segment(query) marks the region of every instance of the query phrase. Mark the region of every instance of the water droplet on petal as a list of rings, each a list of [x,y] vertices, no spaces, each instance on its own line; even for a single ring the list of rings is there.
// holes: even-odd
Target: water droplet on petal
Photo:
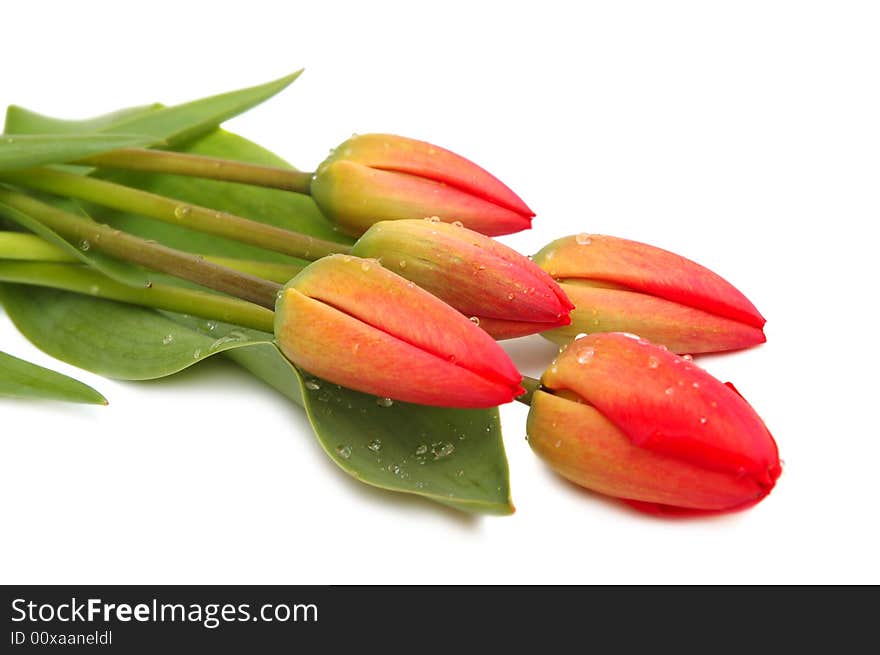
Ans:
[[[654,356],[650,356],[648,362],[648,367],[652,369],[655,369],[659,367],[659,360]]]
[[[163,345],[170,345],[174,340],[174,335],[170,334],[168,334],[163,337],[162,341]]]
[[[681,358],[685,361],[689,362],[693,361],[693,359],[692,355],[688,354],[684,354]]]
[[[401,260],[399,263],[399,267],[404,270],[407,266],[407,262],[405,260]]]
[[[588,336],[588,333],[582,332],[580,333],[579,333],[575,336],[575,340],[579,340],[580,339]]]
[[[700,424],[704,425],[707,424],[708,420],[708,418],[704,416],[699,419]]]
[[[439,222],[441,220],[439,216],[430,216],[423,219],[426,221],[434,223]]]
[[[562,444],[562,440],[560,439],[554,443],[554,447],[558,449],[559,448],[560,448]]]
[[[193,353],[193,359],[198,359],[201,357],[202,353],[201,349],[195,349]]]
[[[672,395],[674,392],[674,388],[672,387],[668,387],[667,389],[666,387],[665,394],[668,395]]]
[[[426,454],[428,450],[428,446],[424,444],[421,444],[416,448],[415,453],[418,456],[424,455]]]
[[[700,388],[700,383],[698,382],[693,382],[692,385],[693,388]]]
[[[191,207],[187,205],[177,205],[174,210],[174,215],[179,219],[183,219],[190,215],[192,211]]]
[[[460,221],[457,220],[452,222],[452,225],[456,227],[463,227],[463,223]]]
[[[590,245],[592,242],[590,235],[585,233],[580,233],[575,238],[576,243],[580,245]]]
[[[506,296],[509,301],[513,301],[515,297],[515,295],[514,293],[510,293]]]
[[[592,359],[595,354],[595,350],[592,348],[586,348],[579,352],[577,358],[577,362],[580,364],[586,364]]]
[[[365,261],[361,263],[361,269],[365,272],[369,271],[371,269],[371,265],[369,262]]]
[[[456,476],[459,477],[463,477],[465,473],[464,469],[460,469],[456,472]]]
[[[336,446],[335,450],[340,457],[344,459],[349,459],[352,453],[351,446],[342,444]]]
[[[380,397],[376,399],[376,404],[381,407],[387,408],[392,406],[394,402],[391,398],[387,397]]]
[[[382,444],[380,439],[374,439],[367,445],[368,449],[374,452],[379,452],[382,448]]]
[[[318,380],[314,379],[310,379],[305,382],[304,385],[306,389],[314,391],[320,390],[321,386]]]
[[[479,317],[475,316],[471,316],[469,320],[478,326],[480,325],[480,321]]]
[[[88,240],[82,240],[79,244],[79,248],[84,252],[90,250],[91,244]]]

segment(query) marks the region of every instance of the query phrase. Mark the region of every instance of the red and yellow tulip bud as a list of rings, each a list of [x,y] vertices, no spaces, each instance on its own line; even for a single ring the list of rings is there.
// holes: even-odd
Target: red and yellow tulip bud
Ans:
[[[385,266],[430,292],[467,316],[498,340],[531,334],[566,325],[570,322],[569,312],[574,307],[553,279],[526,257],[482,234],[457,225],[429,220],[383,221],[374,225],[359,239],[352,249],[353,255],[380,259]]]
[[[292,363],[314,375],[340,385],[380,397],[428,405],[467,408],[490,407],[509,402],[522,393],[521,376],[507,355],[492,338],[468,319],[431,294],[379,265],[376,261],[344,255],[333,255],[314,262],[289,282],[280,293],[276,308],[275,335],[280,349]]]
[[[393,135],[369,134],[353,137],[338,147],[318,168],[311,183],[311,195],[323,213],[347,233],[360,236],[376,221],[398,219],[419,219],[434,216],[446,221],[459,221],[469,228],[488,235],[508,234],[529,228],[534,214],[517,195],[491,174],[463,157],[428,143]]]
[[[749,300],[731,284],[710,270],[674,253],[648,245],[615,237],[582,234],[556,240],[535,255],[534,261],[558,281],[575,306],[570,326],[548,332],[544,336],[557,343],[566,343],[579,333],[622,331],[636,333],[679,353],[701,353],[743,349],[766,341],[763,331],[765,320]]]
[[[668,513],[733,510],[756,504],[771,491],[781,471],[776,444],[757,413],[731,386],[723,384],[688,360],[632,335],[609,333],[579,338],[566,348],[542,378],[542,388],[532,395],[527,431],[531,448],[559,474],[580,485],[600,493],[634,502],[642,509]]]

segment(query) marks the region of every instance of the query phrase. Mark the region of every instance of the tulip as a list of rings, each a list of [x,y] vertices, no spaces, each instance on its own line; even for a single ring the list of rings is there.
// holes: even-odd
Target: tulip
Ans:
[[[748,299],[728,282],[708,269],[678,255],[649,245],[614,237],[582,234],[556,240],[535,255],[534,261],[558,281],[575,306],[570,326],[548,332],[544,336],[557,343],[566,343],[579,333],[623,331],[636,333],[679,353],[699,353],[743,349],[766,341],[763,331],[765,320]]]
[[[320,378],[379,397],[428,405],[468,408],[490,407],[509,402],[522,393],[521,376],[506,354],[490,336],[465,317],[431,294],[379,265],[376,261],[345,255],[331,255],[311,264],[289,282],[280,293],[276,308],[275,329],[276,340],[283,353],[295,365]]]
[[[518,196],[496,178],[467,159],[429,143],[392,135],[368,134],[353,137],[338,147],[318,168],[311,182],[310,193],[323,213],[347,233],[360,236],[376,221],[395,219],[418,219],[435,216],[448,221],[459,221],[469,228],[488,235],[508,234],[529,228],[534,214]]]
[[[458,225],[428,220],[400,220],[375,223],[355,244],[351,252],[356,256],[378,258],[386,266],[430,292],[467,316],[497,339],[511,338],[540,332],[570,323],[569,311],[574,307],[553,279],[526,257],[486,236]]]
[[[542,387],[533,393],[526,431],[532,449],[559,474],[578,484],[600,493],[636,502],[641,509],[694,512],[732,510],[754,505],[771,491],[781,471],[776,444],[758,414],[731,386],[723,384],[688,360],[632,335],[609,333],[581,337],[568,346],[542,378]]]

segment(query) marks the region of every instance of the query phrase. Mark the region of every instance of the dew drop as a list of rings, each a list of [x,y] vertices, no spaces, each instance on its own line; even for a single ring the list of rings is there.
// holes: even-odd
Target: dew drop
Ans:
[[[394,401],[388,397],[378,397],[376,400],[376,404],[381,407],[387,408],[392,406]]]
[[[707,424],[708,420],[708,418],[704,416],[699,419],[700,424],[704,425]]]
[[[648,362],[648,367],[652,369],[655,369],[659,367],[659,360],[654,356],[650,356]]]
[[[581,233],[576,236],[575,240],[578,245],[590,245],[592,242],[590,235],[585,233]]]
[[[672,395],[674,392],[674,388],[672,387],[668,387],[667,389],[666,387],[665,394],[668,395]]]
[[[207,330],[213,332],[217,327],[217,322],[213,321],[207,321],[206,326]]]
[[[190,215],[193,209],[187,205],[179,205],[174,208],[174,215],[179,219],[183,219]]]
[[[460,221],[457,220],[452,222],[452,225],[456,227],[463,227],[463,223]]]
[[[304,384],[306,389],[314,391],[320,390],[321,386],[317,380],[313,379],[308,379]]]
[[[558,449],[559,448],[560,448],[562,444],[562,439],[558,440],[554,443],[554,447]]]
[[[399,268],[404,269],[407,267],[407,263],[406,260],[401,260],[399,263]]]
[[[451,442],[438,442],[431,445],[431,453],[435,461],[449,456],[453,454],[455,447]]]
[[[354,343],[352,347],[352,351],[355,355],[356,354],[358,353],[360,348],[360,344],[358,343]]]
[[[169,345],[173,343],[174,341],[174,337],[172,334],[168,334],[163,337],[162,341],[163,345]]]
[[[433,223],[440,222],[440,217],[438,216],[428,216],[430,217],[425,217],[425,219],[423,220]]]
[[[515,295],[514,293],[510,293],[506,296],[509,301],[513,301],[515,297]]]
[[[685,354],[681,356],[682,360],[689,362],[693,361],[693,359],[692,355],[688,354]]]
[[[336,446],[335,450],[340,457],[344,459],[349,459],[352,453],[351,446],[345,444],[341,444]]]
[[[379,452],[382,448],[382,444],[380,439],[374,439],[367,445],[368,449],[374,452]]]
[[[577,360],[578,364],[586,364],[592,359],[595,354],[595,350],[592,348],[586,348],[578,353]]]
[[[202,353],[201,349],[195,349],[193,353],[193,359],[198,359],[201,357]]]
[[[99,294],[101,290],[99,286],[97,285],[91,285],[89,289],[89,293],[92,295],[97,295]]]
[[[79,244],[79,248],[84,252],[89,251],[91,247],[90,241],[86,240],[82,240]]]
[[[369,262],[365,261],[361,263],[361,269],[365,272],[369,271],[371,269],[371,265]]]
[[[480,325],[480,321],[479,317],[475,316],[471,316],[469,320],[478,326]]]
[[[692,385],[692,387],[696,389],[700,388],[700,383],[698,382],[693,382]]]
[[[428,451],[428,446],[424,444],[421,444],[416,448],[415,453],[417,456],[421,456],[425,455]]]
[[[578,333],[575,337],[575,341],[588,336],[588,333],[582,332],[580,333]]]
[[[463,477],[465,473],[464,469],[460,469],[456,472],[456,476],[459,477]]]

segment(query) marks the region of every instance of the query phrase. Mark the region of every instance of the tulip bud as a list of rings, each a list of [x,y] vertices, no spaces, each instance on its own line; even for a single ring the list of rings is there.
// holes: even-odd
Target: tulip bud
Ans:
[[[571,344],[543,376],[541,389],[533,393],[526,431],[532,449],[558,473],[580,485],[606,495],[640,502],[642,509],[678,508],[715,511],[745,508],[759,501],[771,491],[781,471],[776,444],[759,416],[739,394],[689,361],[633,335],[610,333],[579,338]]]
[[[569,313],[573,306],[553,279],[526,257],[488,237],[463,227],[431,220],[382,221],[372,226],[352,248],[352,255],[381,259],[384,265],[420,286],[469,317],[496,339],[517,337],[567,325],[570,321]]]
[[[350,234],[361,235],[376,221],[396,219],[418,219],[434,216],[447,221],[459,221],[469,228],[488,235],[508,234],[529,228],[534,214],[518,196],[496,178],[470,161],[449,151],[425,142],[392,135],[368,134],[353,137],[338,147],[318,168],[311,183],[311,195],[325,216]]]
[[[312,263],[288,283],[280,293],[276,308],[275,333],[277,344],[291,362],[312,374],[337,384],[381,397],[428,405],[468,408],[490,407],[509,402],[522,393],[521,376],[506,354],[491,337],[462,315],[431,294],[382,267],[376,261],[343,255],[332,255]]]
[[[671,252],[645,244],[609,236],[581,234],[560,239],[549,244],[532,259],[555,279],[575,305],[570,326],[548,332],[544,336],[557,343],[566,343],[578,333],[625,331],[633,332],[680,353],[700,353],[742,349],[765,342],[763,327],[765,320],[748,299],[732,285],[710,270]]]

